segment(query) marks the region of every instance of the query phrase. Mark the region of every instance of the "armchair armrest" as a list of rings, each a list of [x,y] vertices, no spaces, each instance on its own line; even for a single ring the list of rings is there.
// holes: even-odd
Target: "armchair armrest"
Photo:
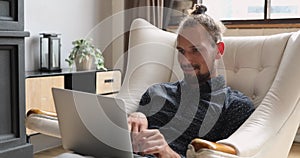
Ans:
[[[32,114],[39,114],[53,117],[57,117],[57,114],[52,112],[48,112],[43,110],[37,109],[30,109],[27,113],[27,117]]]
[[[59,127],[58,119],[57,118],[57,114],[52,112],[49,112],[37,109],[30,109],[27,113],[26,122],[26,126],[27,128],[37,132],[40,133],[50,136],[61,138]]]
[[[192,140],[191,144],[194,148],[196,152],[199,150],[204,148],[213,150],[222,152],[230,154],[236,155],[237,153],[236,149],[231,146],[225,144],[221,144],[197,138]]]

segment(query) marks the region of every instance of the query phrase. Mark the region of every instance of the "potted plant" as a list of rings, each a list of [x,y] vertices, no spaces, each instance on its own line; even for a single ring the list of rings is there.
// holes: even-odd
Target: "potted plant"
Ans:
[[[92,66],[94,60],[97,67],[97,69],[102,69],[106,70],[106,68],[104,66],[104,58],[100,49],[96,48],[95,47],[91,42],[91,40],[84,39],[80,39],[72,42],[73,46],[74,46],[71,51],[67,59],[64,60],[67,62],[68,62],[70,67],[75,63],[76,67],[76,70],[80,71],[81,70],[90,70]]]

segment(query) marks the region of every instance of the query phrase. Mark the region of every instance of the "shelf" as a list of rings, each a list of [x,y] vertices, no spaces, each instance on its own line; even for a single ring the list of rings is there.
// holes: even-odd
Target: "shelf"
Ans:
[[[11,37],[9,38],[14,37],[29,37],[30,35],[30,33],[25,31],[0,31],[0,35],[1,39],[3,37]]]

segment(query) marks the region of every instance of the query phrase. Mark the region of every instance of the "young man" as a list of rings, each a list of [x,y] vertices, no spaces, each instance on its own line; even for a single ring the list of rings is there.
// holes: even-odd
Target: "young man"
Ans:
[[[134,113],[130,114],[128,120],[129,128],[132,132],[133,147],[135,152],[154,155],[158,157],[184,157],[189,143],[195,138],[202,138],[206,140],[215,141],[226,138],[239,128],[242,123],[249,117],[254,110],[253,105],[249,99],[241,93],[225,86],[225,82],[223,77],[216,74],[215,61],[221,58],[223,54],[225,46],[221,39],[222,35],[221,25],[214,21],[212,18],[205,14],[206,8],[203,6],[198,6],[194,13],[183,20],[178,30],[177,45],[177,49],[179,53],[178,58],[182,70],[184,74],[184,80],[173,83],[167,83],[157,84],[150,87],[141,98],[139,109]]]

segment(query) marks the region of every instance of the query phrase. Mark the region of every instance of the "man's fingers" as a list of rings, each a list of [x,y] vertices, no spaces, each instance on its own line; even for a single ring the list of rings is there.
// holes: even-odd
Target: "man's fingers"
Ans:
[[[135,114],[131,114],[128,118],[128,126],[129,130],[133,132],[137,132],[147,129],[148,125],[147,119],[142,114],[138,113],[133,113]]]
[[[148,139],[152,139],[153,136],[161,135],[159,131],[160,130],[154,129],[147,129],[149,130],[144,130],[140,131],[139,136],[140,138],[144,137]]]
[[[136,141],[138,141],[140,145],[140,148],[144,154],[154,154],[164,152],[162,151],[167,145],[167,144],[164,137],[159,131],[159,130],[154,129],[152,130],[146,130],[139,132],[139,133],[136,138],[137,138]]]
[[[132,145],[134,153],[135,152],[140,152],[141,150],[140,146],[141,148],[140,141],[141,137],[139,136],[141,131],[146,130],[148,126],[148,123],[146,117],[141,113],[132,113],[134,114],[130,114],[130,116],[128,118],[128,128],[131,132]]]
[[[142,145],[142,149],[144,149],[141,151],[145,154],[157,154],[162,153],[164,149],[165,149],[167,144],[164,141],[160,140],[152,140],[150,141],[149,141],[146,143]]]
[[[138,142],[133,139],[132,144],[134,154],[135,153],[141,152],[139,150],[139,144],[137,143]]]
[[[146,124],[142,124],[144,123],[140,124],[139,131],[142,131],[148,128],[148,125]]]
[[[135,123],[133,123],[132,122],[131,127],[132,125],[131,132],[136,133],[140,132],[139,131],[139,125]]]
[[[160,146],[153,146],[148,148],[147,148],[144,150],[143,151],[144,154],[156,154],[161,152],[162,147]]]

